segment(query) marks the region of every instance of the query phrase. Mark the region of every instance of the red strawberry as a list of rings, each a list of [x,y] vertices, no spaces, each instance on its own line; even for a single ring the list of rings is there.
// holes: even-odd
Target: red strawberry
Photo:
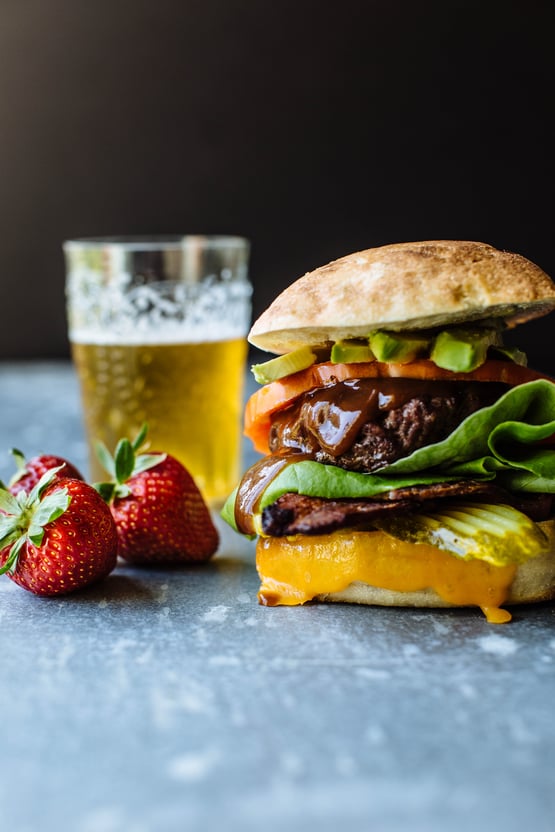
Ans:
[[[120,440],[113,458],[102,444],[96,448],[103,466],[112,474],[113,481],[95,486],[109,503],[117,526],[119,541],[119,555],[133,563],[188,563],[208,560],[217,551],[219,536],[203,498],[191,475],[181,463],[169,454],[157,453],[138,453],[146,435],[146,425],[132,445],[127,439]]]
[[[71,478],[59,478],[59,469],[48,470],[28,495],[22,490],[15,496],[5,489],[0,490],[0,574],[5,573],[20,586],[38,595],[49,596],[68,593],[81,588],[108,575],[115,566],[117,558],[117,532],[110,510],[93,487],[82,481]]]
[[[63,458],[55,455],[42,454],[26,460],[22,452],[16,449],[11,450],[18,469],[9,482],[8,489],[14,495],[22,490],[28,493],[32,490],[46,472],[51,469],[56,468],[60,469],[57,475],[58,478],[69,477],[80,480],[84,479],[80,472],[69,462]]]

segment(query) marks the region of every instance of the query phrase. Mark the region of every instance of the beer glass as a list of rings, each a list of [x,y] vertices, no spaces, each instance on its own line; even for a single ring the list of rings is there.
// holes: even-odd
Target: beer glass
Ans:
[[[252,288],[248,278],[249,242],[242,237],[189,235],[170,237],[89,238],[64,242],[68,328],[72,357],[79,379],[90,458],[90,478],[94,481],[107,478],[95,455],[95,443],[101,439],[112,452],[121,436],[133,439],[146,421],[149,427],[150,448],[172,454],[189,470],[210,506],[219,507],[238,481],[241,463],[241,423],[243,387],[247,347],[246,336],[250,324]]]

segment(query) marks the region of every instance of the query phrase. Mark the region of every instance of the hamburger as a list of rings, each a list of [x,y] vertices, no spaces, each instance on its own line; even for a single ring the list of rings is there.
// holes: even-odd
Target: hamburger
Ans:
[[[512,618],[505,606],[550,600],[555,597],[555,381],[527,366],[525,353],[507,343],[506,331],[555,309],[555,285],[540,267],[521,256],[478,242],[441,240],[393,244],[354,253],[307,273],[287,287],[254,323],[248,337],[251,344],[276,356],[251,368],[261,386],[246,403],[244,430],[262,456],[245,474],[223,509],[223,518],[240,533],[256,539],[256,562],[261,582],[258,599],[264,605],[294,605],[312,601],[424,607],[474,606],[482,609],[488,621],[500,624]]]

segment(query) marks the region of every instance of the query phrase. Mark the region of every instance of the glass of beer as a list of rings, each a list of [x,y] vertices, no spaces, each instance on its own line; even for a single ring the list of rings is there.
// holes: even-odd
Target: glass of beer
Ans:
[[[120,437],[135,438],[144,422],[148,423],[151,450],[166,451],[180,460],[193,476],[207,502],[216,509],[230,493],[238,480],[241,466],[241,420],[247,344],[246,337],[250,323],[252,288],[248,278],[249,242],[242,237],[189,235],[169,237],[94,238],[65,241],[67,316],[72,356],[79,380],[90,459],[90,479],[95,481],[107,478],[96,457],[95,444],[99,439],[113,452]]]

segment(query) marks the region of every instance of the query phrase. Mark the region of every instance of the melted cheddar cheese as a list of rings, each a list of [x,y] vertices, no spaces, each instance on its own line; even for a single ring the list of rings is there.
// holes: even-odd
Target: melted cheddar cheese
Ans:
[[[408,543],[379,532],[341,532],[330,535],[298,536],[286,538],[261,537],[257,544],[256,560],[261,582],[258,598],[260,603],[268,606],[302,604],[320,595],[341,591],[356,580],[380,588],[400,592],[414,592],[432,588],[446,604],[481,607],[489,622],[502,623],[510,620],[511,614],[499,608],[508,595],[516,570],[514,565],[497,567],[478,560],[461,560],[430,545]]]

